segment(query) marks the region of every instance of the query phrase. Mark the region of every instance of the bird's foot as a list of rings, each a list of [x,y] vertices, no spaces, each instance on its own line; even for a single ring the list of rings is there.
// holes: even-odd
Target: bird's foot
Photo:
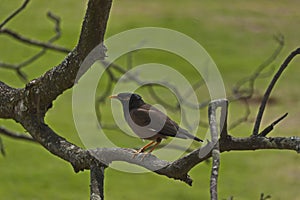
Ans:
[[[144,155],[142,157],[142,162],[146,156],[150,156],[152,154],[149,152],[145,153],[143,153]]]
[[[133,154],[132,159],[134,159],[137,155],[142,154],[143,154],[141,158],[142,162],[146,157],[151,155],[151,153],[147,152],[143,153],[145,152],[137,152]]]
[[[132,159],[134,159],[138,154],[143,153],[144,150],[142,149],[138,149],[140,150],[134,150],[134,155],[133,153]]]
[[[134,150],[134,155],[133,153],[132,159],[134,159],[137,155],[142,154],[143,154],[142,157],[141,161],[142,159],[142,162],[145,158],[147,156],[151,155],[151,152],[144,152],[144,150],[142,149],[138,149],[140,150]]]

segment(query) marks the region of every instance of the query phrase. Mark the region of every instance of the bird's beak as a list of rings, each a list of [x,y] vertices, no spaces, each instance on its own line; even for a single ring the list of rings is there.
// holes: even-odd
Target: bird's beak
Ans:
[[[114,99],[118,99],[118,96],[116,95],[112,95],[110,96],[109,97],[109,98]]]

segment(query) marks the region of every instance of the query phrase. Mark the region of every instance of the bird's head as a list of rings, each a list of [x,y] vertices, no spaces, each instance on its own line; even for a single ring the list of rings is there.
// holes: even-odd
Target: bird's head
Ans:
[[[123,105],[126,105],[126,103],[129,107],[129,109],[140,106],[140,105],[144,104],[144,101],[143,101],[141,96],[137,94],[133,93],[119,93],[118,95],[114,95],[110,96],[110,98],[115,99],[116,99],[120,100]]]

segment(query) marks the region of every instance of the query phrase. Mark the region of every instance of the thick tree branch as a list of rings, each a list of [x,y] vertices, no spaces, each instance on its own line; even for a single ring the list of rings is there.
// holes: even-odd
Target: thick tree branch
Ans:
[[[211,200],[217,200],[218,198],[217,188],[220,160],[220,153],[218,139],[219,138],[217,122],[217,112],[216,114],[217,109],[220,104],[224,104],[223,103],[222,101],[215,100],[217,101],[212,101],[209,105],[208,113],[210,130],[211,134],[211,140],[213,145],[212,154],[213,159],[211,172],[210,185],[210,190]],[[227,114],[227,109],[225,107],[226,111],[225,111]],[[220,126],[223,127],[223,125]],[[224,110],[223,108],[222,111]]]
[[[40,97],[40,104],[43,108],[47,108],[56,98],[66,90],[72,87],[75,83],[76,77],[78,78],[88,69],[82,69],[84,71],[78,72],[78,71],[82,63],[89,53],[97,46],[103,42],[105,30],[110,9],[111,4],[111,0],[89,0],[88,6],[82,28],[80,39],[77,46],[75,48],[65,59],[60,65],[52,69],[39,78],[30,82],[27,86],[28,90],[33,94],[37,94],[37,90]],[[97,55],[94,59],[103,59],[105,55],[104,50],[101,45],[94,53]],[[78,73],[80,74],[78,77]]]
[[[59,66],[55,67],[47,72],[42,76],[28,83],[25,88],[19,89],[12,88],[0,81],[0,117],[13,119],[20,123],[30,134],[33,138],[53,154],[71,163],[76,172],[82,170],[90,168],[90,163],[93,158],[88,152],[67,141],[58,135],[49,127],[44,122],[44,117],[46,112],[49,108],[54,100],[67,89],[72,87],[81,64],[85,58],[93,48],[103,41],[107,21],[111,4],[111,0],[90,0],[88,6],[82,28],[80,40],[77,46]],[[103,58],[104,54],[99,51],[99,56]]]
[[[143,155],[142,154],[135,157],[134,159],[132,158],[135,152],[131,149],[117,148],[101,148],[89,150],[91,154],[97,158],[101,162],[107,165],[114,161],[122,161],[138,165],[143,167],[158,174],[164,175],[168,177],[183,181],[191,186],[192,180],[188,174],[191,169],[198,164],[211,157],[211,150],[213,146],[209,143],[208,145],[196,150],[177,160],[172,162],[165,161],[160,159],[153,155],[146,156],[143,161],[142,159]],[[293,150],[300,153],[300,137],[272,137],[268,138],[264,137],[255,137],[237,138],[229,136],[225,138],[220,138],[219,143],[220,152],[229,151],[251,150],[268,149],[278,149]],[[203,156],[201,152],[206,150],[207,146],[209,147],[210,151]]]
[[[211,155],[213,159],[211,172],[210,187],[210,191],[211,199],[213,200],[217,200],[218,198],[218,194],[217,190],[220,161],[220,152],[219,139],[219,135],[223,138],[227,138],[228,135],[227,130],[227,122],[228,104],[228,100],[226,99],[218,99],[220,100],[215,100],[210,103],[209,106],[208,113],[209,123],[211,135],[211,142],[213,146]],[[219,124],[220,126],[219,130],[221,131],[218,134],[217,110],[218,107],[221,107],[221,112]]]
[[[105,166],[97,162],[96,162],[92,164],[90,170],[91,170],[90,177],[91,182],[90,189],[90,199],[93,200],[103,200],[104,198],[104,174]]]
[[[217,188],[218,184],[219,168],[220,164],[220,152],[218,148],[214,148],[212,151],[212,167],[211,171],[210,186],[210,190],[211,200],[217,200],[218,198],[218,192]]]
[[[90,169],[90,163],[94,158],[85,150],[69,142],[64,138],[58,135],[48,126],[42,122],[37,117],[32,115],[33,116],[27,116],[20,122],[22,125],[33,137],[36,140],[50,152],[55,155],[69,162],[73,167],[75,172],[81,171],[85,169]]]
[[[18,110],[19,109],[24,109],[24,108],[21,103],[19,105],[18,103],[20,99],[20,98],[18,95],[20,90],[18,89],[13,88],[0,81],[0,118],[4,118],[8,119],[9,118],[14,118],[15,114],[15,109],[19,106]]]

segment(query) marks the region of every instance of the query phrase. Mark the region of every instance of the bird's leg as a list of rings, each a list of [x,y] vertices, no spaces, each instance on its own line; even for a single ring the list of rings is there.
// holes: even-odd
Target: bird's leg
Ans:
[[[153,146],[148,153],[149,154],[161,143],[161,139],[157,139],[155,144]]]
[[[158,138],[155,142],[155,143],[152,148],[151,148],[149,152],[145,153],[142,159],[143,160],[144,159],[146,155],[151,154],[152,151],[160,144],[162,139],[160,138]]]
[[[148,148],[155,143],[156,143],[156,141],[152,141],[146,145],[145,146],[141,148],[137,151],[134,153],[133,158],[138,154],[143,152]]]

